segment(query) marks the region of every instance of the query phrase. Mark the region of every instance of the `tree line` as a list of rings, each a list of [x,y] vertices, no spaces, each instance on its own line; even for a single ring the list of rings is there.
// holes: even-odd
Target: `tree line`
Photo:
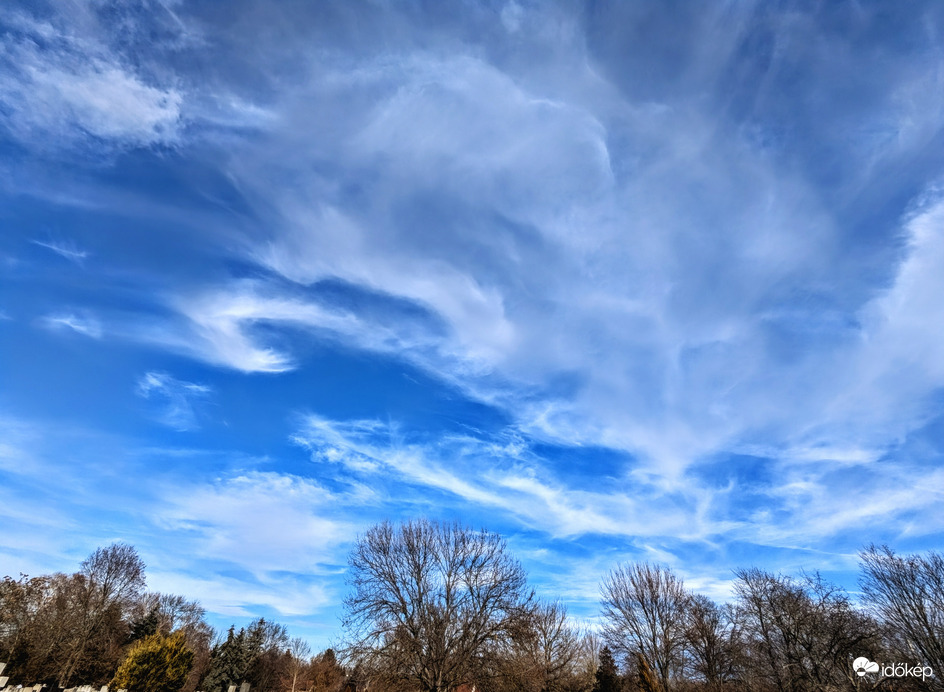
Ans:
[[[818,574],[781,575],[750,567],[735,572],[733,599],[722,605],[692,590],[668,567],[646,563],[619,564],[602,579],[599,627],[578,627],[559,600],[540,598],[528,584],[526,573],[498,534],[453,524],[419,520],[376,525],[359,538],[350,554],[341,645],[314,655],[305,640],[290,637],[284,625],[260,619],[241,629],[218,634],[206,623],[202,606],[181,596],[146,592],[143,563],[132,547],[120,544],[96,550],[74,575],[4,578],[0,585],[0,660],[8,663],[6,674],[25,684],[41,683],[64,688],[78,684],[109,685],[135,692],[225,692],[228,686],[248,682],[253,692],[626,692],[827,692],[871,690],[944,691],[944,555],[899,555],[886,546],[869,546],[860,553],[860,593],[856,599]]]
[[[0,662],[8,663],[3,674],[21,685],[44,684],[51,690],[86,684],[140,692],[225,692],[230,685],[248,682],[254,692],[340,692],[347,679],[332,650],[313,656],[309,645],[300,638],[290,639],[285,626],[261,618],[238,631],[232,626],[225,634],[216,632],[206,621],[204,608],[197,602],[178,595],[145,591],[145,565],[132,546],[117,544],[94,551],[74,574],[6,577],[0,582]]]

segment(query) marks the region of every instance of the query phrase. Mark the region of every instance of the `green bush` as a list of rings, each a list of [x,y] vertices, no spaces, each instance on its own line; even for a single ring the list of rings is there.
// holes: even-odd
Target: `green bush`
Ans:
[[[134,644],[125,657],[111,683],[111,689],[126,689],[130,692],[178,692],[184,684],[193,665],[194,653],[187,645],[182,632],[177,632],[168,636],[157,634],[152,635]]]

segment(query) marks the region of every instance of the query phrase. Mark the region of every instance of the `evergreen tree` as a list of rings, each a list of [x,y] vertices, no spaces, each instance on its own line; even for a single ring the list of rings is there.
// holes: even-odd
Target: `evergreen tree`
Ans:
[[[132,621],[130,628],[130,642],[134,642],[151,636],[157,633],[160,623],[160,618],[156,608],[152,608],[145,617]]]
[[[113,689],[126,689],[130,692],[178,692],[186,680],[193,663],[194,653],[186,644],[183,632],[177,632],[168,636],[156,634],[139,641],[129,650],[111,683]]]
[[[622,688],[621,681],[610,647],[604,646],[600,652],[599,661],[599,665],[596,672],[595,681],[593,692],[620,692]]]
[[[278,678],[284,671],[283,655],[289,644],[289,640],[286,628],[282,625],[261,618],[250,624],[246,630],[245,641],[246,656],[248,661],[245,680],[250,683],[253,689],[262,692],[273,689],[278,686]]]
[[[210,668],[202,686],[206,692],[226,692],[229,685],[240,685],[246,678],[251,660],[247,649],[246,632],[242,628],[237,634],[232,625],[228,631],[226,640],[214,647],[211,656]]]

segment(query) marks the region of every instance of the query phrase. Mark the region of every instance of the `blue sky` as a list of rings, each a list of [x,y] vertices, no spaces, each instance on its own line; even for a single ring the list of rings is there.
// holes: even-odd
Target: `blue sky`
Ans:
[[[692,587],[724,600],[735,568],[754,565],[777,571],[814,570],[855,589],[857,551],[874,540],[907,552],[942,548],[944,534],[944,4],[900,3],[256,2],[73,0],[3,4],[0,23],[0,572],[70,571],[96,547],[119,539],[135,545],[148,565],[149,587],[200,599],[218,627],[265,615],[325,647],[338,635],[346,556],[358,533],[384,518],[452,519],[502,532],[543,596],[562,597],[578,620],[595,621],[600,578],[621,560],[668,563]]]

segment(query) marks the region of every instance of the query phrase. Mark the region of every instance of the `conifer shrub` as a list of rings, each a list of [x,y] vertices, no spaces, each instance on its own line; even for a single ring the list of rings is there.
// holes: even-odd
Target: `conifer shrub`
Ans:
[[[127,653],[110,685],[111,689],[126,689],[130,692],[178,692],[184,684],[193,664],[194,652],[187,646],[183,632],[177,632],[170,635],[153,634],[135,643]]]

